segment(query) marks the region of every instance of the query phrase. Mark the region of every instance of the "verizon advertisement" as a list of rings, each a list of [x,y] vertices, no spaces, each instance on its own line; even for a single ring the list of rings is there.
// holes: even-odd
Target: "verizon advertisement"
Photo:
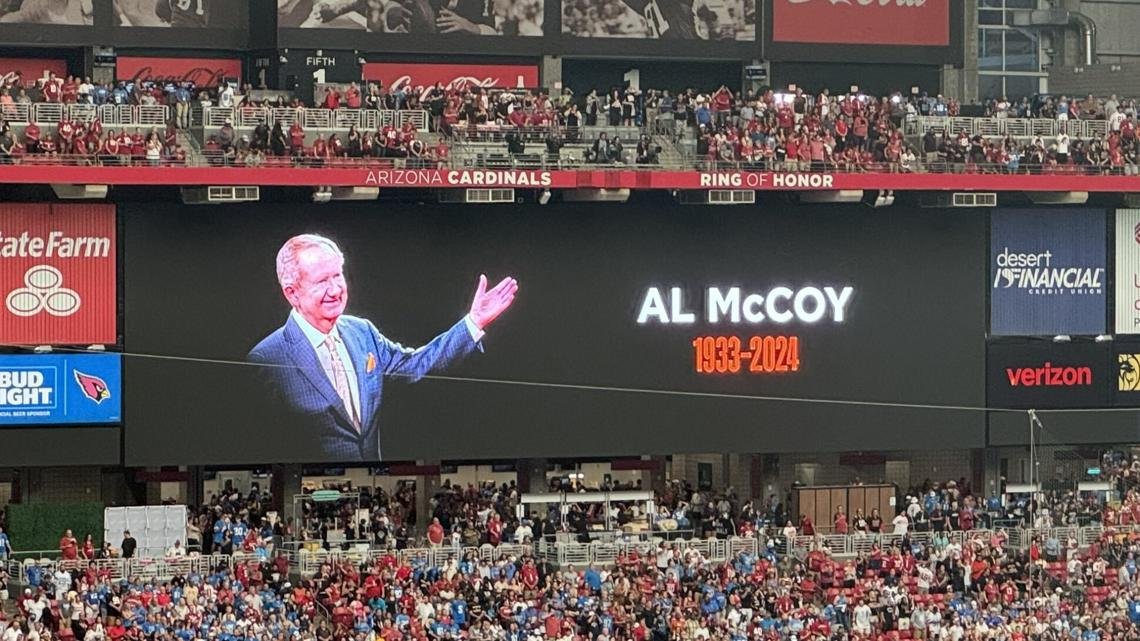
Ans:
[[[1140,209],[1121,209],[1116,211],[1115,240],[1116,255],[1115,260],[1115,282],[1116,294],[1115,333],[1120,334],[1140,334]]]
[[[787,43],[808,43],[874,45],[948,46],[950,42],[950,0],[773,0],[773,41]]]
[[[24,58],[0,58],[0,86],[14,86],[19,80],[24,85],[30,85],[35,79],[47,77],[51,73],[64,78],[67,74],[67,65],[64,60],[54,59]]]
[[[1050,341],[1038,341],[1030,343],[1004,344],[989,344],[987,352],[987,406],[994,408],[1034,409],[1078,407],[1103,407],[1109,403],[1109,391],[1115,387],[1115,374],[1109,367],[1109,354],[1106,345],[1089,342],[1057,344]]]
[[[467,64],[397,63],[366,63],[363,67],[363,76],[366,81],[377,82],[390,89],[412,89],[416,87],[430,88],[439,83],[447,90],[464,90],[476,87],[489,88],[533,88],[539,86],[538,66],[528,65]]]
[[[118,57],[116,64],[116,78],[121,81],[144,82],[152,82],[159,84],[192,82],[196,87],[218,87],[225,79],[236,79],[240,85],[242,65],[240,59],[168,58],[138,57]]]
[[[116,220],[114,207],[109,205],[10,204],[0,208],[0,292],[4,305],[0,312],[0,345],[84,344],[117,344],[116,317],[117,290],[116,253]]]

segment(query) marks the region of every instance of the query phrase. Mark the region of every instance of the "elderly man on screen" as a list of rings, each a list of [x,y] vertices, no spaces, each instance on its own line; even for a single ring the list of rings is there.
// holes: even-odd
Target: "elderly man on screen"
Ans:
[[[367,31],[375,33],[466,33],[476,35],[494,35],[498,33],[492,11],[492,3],[481,0],[315,0],[308,18],[301,24],[300,28],[311,28],[320,27],[342,16],[354,13],[364,18]],[[279,0],[279,13],[283,7]]]
[[[420,349],[407,348],[383,336],[371,321],[343,314],[349,299],[342,252],[332,240],[309,233],[288,239],[278,254],[276,266],[279,284],[292,309],[286,324],[261,341],[248,355],[251,362],[272,366],[264,371],[281,405],[304,417],[303,436],[315,440],[322,460],[380,460],[378,420],[385,376],[396,376],[412,382],[459,361],[480,347],[479,343],[487,327],[512,304],[518,288],[517,280],[507,277],[488,290],[486,276],[481,276],[468,314]]]

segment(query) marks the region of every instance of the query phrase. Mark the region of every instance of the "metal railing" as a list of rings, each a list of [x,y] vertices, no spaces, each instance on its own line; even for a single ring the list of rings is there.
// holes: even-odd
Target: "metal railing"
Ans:
[[[1108,122],[1104,120],[1084,120],[1076,119],[1064,120],[1035,118],[1031,119],[1019,118],[984,117],[953,117],[921,116],[904,121],[905,133],[911,135],[924,135],[929,131],[941,132],[953,135],[964,133],[971,136],[978,135],[989,137],[1028,137],[1039,136],[1049,138],[1065,133],[1072,139],[1104,138],[1108,132]]]
[[[588,543],[540,541],[534,544],[483,545],[478,547],[435,546],[395,550],[371,547],[365,543],[329,550],[283,545],[277,553],[287,558],[291,570],[303,576],[313,576],[326,564],[372,565],[387,555],[394,555],[399,562],[417,567],[441,567],[449,563],[459,563],[468,557],[491,562],[510,557],[519,558],[530,555],[541,561],[562,566],[609,565],[634,552],[644,558],[654,555],[661,544],[674,547],[682,554],[693,551],[709,562],[727,562],[742,554],[757,556],[766,548],[767,534],[721,539],[664,539],[597,541]],[[93,564],[97,572],[113,578],[165,579],[190,573],[209,574],[220,568],[231,569],[243,563],[267,561],[272,559],[252,553],[197,555],[178,557],[84,560],[64,560],[57,558],[59,551],[18,552],[19,558],[9,558],[5,566],[14,583],[26,583],[28,567],[37,566],[42,577],[58,569],[81,569]],[[870,554],[875,545],[884,550],[903,544],[936,545],[942,533],[918,531],[904,534],[885,533],[797,536],[790,541],[779,535],[773,538],[777,555],[804,559],[812,551],[826,546],[831,556],[841,559]],[[945,531],[945,544],[964,547],[978,541],[987,545],[994,535],[1003,535],[1007,549],[1026,550],[1034,540],[1042,541],[1054,536],[1064,543],[1073,538],[1082,550],[1098,541],[1110,528],[1099,525],[1031,529],[1009,528]],[[1111,527],[1115,533],[1140,533],[1140,525]]]
[[[17,103],[0,106],[0,115],[6,121],[13,124],[27,124],[32,123],[53,125],[65,119],[72,121],[87,123],[97,119],[107,126],[115,126],[164,127],[170,121],[170,108],[165,105],[120,105],[106,104],[102,105],[47,103]]]
[[[227,120],[236,128],[243,129],[255,127],[262,124],[271,126],[279,122],[285,129],[298,122],[304,129],[331,130],[348,130],[354,126],[363,131],[375,131],[385,126],[403,127],[404,123],[411,123],[418,132],[427,132],[430,122],[430,114],[423,110],[386,110],[295,108],[280,108],[244,106],[231,108],[215,107],[206,107],[195,120],[208,128],[223,127]]]

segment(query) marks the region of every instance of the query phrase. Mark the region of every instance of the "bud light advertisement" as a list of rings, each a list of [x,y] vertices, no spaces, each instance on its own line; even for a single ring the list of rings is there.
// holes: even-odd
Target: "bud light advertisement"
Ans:
[[[995,210],[991,224],[990,279],[991,301],[991,336],[1012,336],[1100,335],[1104,333],[1106,324],[1106,218],[1103,210],[1036,209],[1032,210]]]
[[[121,381],[121,357],[117,354],[37,354],[33,355],[0,355],[0,426],[54,425],[75,424],[115,424],[121,421],[122,388]]]

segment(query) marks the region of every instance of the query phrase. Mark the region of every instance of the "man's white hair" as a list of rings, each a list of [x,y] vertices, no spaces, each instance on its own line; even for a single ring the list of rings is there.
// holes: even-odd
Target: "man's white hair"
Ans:
[[[343,261],[343,255],[337,244],[332,240],[316,234],[302,234],[291,238],[286,241],[279,251],[276,260],[276,270],[279,283],[283,289],[296,284],[300,278],[299,269],[299,256],[302,251],[313,248],[321,248],[331,253]]]

